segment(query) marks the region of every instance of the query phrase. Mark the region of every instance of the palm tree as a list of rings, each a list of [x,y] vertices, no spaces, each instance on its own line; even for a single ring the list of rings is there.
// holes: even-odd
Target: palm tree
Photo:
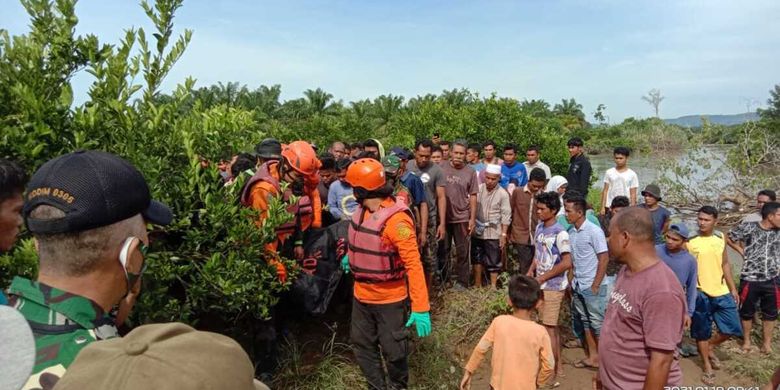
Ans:
[[[217,104],[225,104],[230,107],[235,106],[238,100],[238,97],[241,91],[240,84],[237,82],[229,82],[226,84],[221,83],[223,82],[218,82],[218,84],[211,87],[215,97]],[[246,89],[244,86],[243,88],[245,91]]]
[[[278,84],[270,87],[262,85],[253,91],[248,91],[244,94],[240,96],[240,105],[245,108],[252,110],[258,110],[266,115],[271,116],[277,112],[281,106],[280,100],[281,88]]]
[[[554,105],[553,112],[560,117],[566,127],[570,129],[579,128],[583,128],[588,125],[583,111],[583,106],[577,102],[574,98],[562,99],[561,103]]]
[[[378,117],[382,122],[383,125],[387,124],[393,116],[398,113],[403,105],[404,98],[402,96],[382,95],[375,99],[373,103]]]
[[[473,93],[466,89],[454,89],[449,91],[447,90],[443,91],[439,98],[440,99],[445,101],[452,106],[459,107],[467,103],[471,103],[476,99]]]
[[[306,102],[309,113],[316,115],[323,115],[334,114],[336,107],[331,101],[333,99],[333,95],[324,91],[320,87],[315,90],[307,89],[304,93],[304,98]]]
[[[361,119],[365,118],[371,115],[372,108],[372,104],[370,100],[366,99],[350,103],[351,108],[356,118]]]
[[[548,116],[552,113],[550,109],[550,104],[543,100],[531,99],[533,100],[525,100],[520,103],[520,108],[533,116],[538,117],[544,117]]]

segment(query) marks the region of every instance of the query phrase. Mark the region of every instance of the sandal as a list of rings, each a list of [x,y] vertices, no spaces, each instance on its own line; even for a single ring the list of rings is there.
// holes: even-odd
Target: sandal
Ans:
[[[560,387],[561,383],[557,381],[552,382],[554,383],[548,383],[537,388],[542,389],[552,389]]]
[[[582,346],[579,340],[573,339],[567,341],[562,345],[566,348],[573,349],[577,348],[581,348]]]
[[[706,372],[702,375],[701,379],[704,384],[708,386],[714,386],[715,384],[715,373],[711,371],[710,372]]]
[[[720,360],[714,353],[710,353],[710,358],[709,356],[710,363],[713,369],[716,370],[720,370],[722,366]]]
[[[598,365],[593,365],[589,363],[584,359],[582,359],[572,364],[573,367],[578,368],[582,368],[599,369]]]

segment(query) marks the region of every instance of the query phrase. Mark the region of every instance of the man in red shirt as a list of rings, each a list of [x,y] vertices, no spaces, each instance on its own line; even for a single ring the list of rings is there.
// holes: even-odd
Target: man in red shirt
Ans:
[[[619,273],[608,303],[598,345],[599,351],[599,372],[595,383],[605,389],[630,389],[658,390],[680,386],[682,382],[682,373],[675,355],[683,334],[684,320],[687,313],[684,292],[674,272],[658,257],[654,248],[654,234],[652,217],[647,210],[632,206],[620,212],[611,223],[608,241],[609,253],[625,265]]]

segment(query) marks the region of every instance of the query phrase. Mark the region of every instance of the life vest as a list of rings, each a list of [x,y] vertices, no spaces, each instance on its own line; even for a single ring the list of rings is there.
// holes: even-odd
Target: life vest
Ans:
[[[397,249],[392,245],[381,238],[388,219],[397,213],[404,212],[411,216],[410,212],[403,202],[395,201],[392,206],[383,208],[372,214],[368,218],[364,218],[364,210],[359,206],[355,211],[348,232],[348,254],[350,269],[356,281],[364,283],[379,283],[404,279],[406,272]]]
[[[282,236],[293,233],[298,225],[300,224],[302,219],[308,218],[310,221],[313,214],[313,210],[311,200],[309,196],[304,195],[299,197],[298,202],[288,205],[286,210],[294,216],[291,221],[276,227],[277,235]],[[263,164],[251,178],[247,181],[242,190],[240,201],[243,206],[247,207],[251,207],[251,190],[253,186],[259,182],[265,182],[271,184],[278,195],[281,191],[281,187],[279,181],[271,172],[271,164],[279,164],[276,162],[270,161]],[[292,191],[288,188],[282,195],[282,201],[288,202],[292,195]]]

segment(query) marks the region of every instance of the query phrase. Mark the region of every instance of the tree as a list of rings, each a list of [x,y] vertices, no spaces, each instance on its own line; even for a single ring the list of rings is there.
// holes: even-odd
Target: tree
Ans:
[[[764,109],[759,109],[759,113],[762,119],[768,122],[772,122],[780,124],[780,84],[774,86],[773,90],[770,90],[770,97],[767,101],[768,108]]]
[[[548,117],[552,115],[552,111],[550,109],[550,104],[542,99],[533,99],[529,100],[523,100],[520,104],[520,108],[531,115],[539,117]]]
[[[333,95],[324,91],[320,88],[315,89],[317,90],[308,89],[304,92],[304,96],[309,113],[313,115],[319,114],[320,115],[325,115],[334,113],[337,107],[332,103]]]
[[[573,130],[587,127],[588,125],[583,111],[583,106],[577,102],[573,97],[569,99],[562,99],[561,103],[554,105],[553,112],[563,121],[566,128]]]
[[[376,114],[381,121],[381,125],[386,125],[391,119],[394,116],[400,111],[403,105],[404,99],[402,96],[395,96],[391,95],[382,95],[374,99],[373,104],[376,110]]]
[[[659,107],[661,103],[665,98],[664,96],[661,96],[661,91],[658,89],[651,89],[646,96],[642,96],[642,99],[652,106],[653,106],[655,113],[655,117],[659,118]]]
[[[606,106],[603,104],[599,104],[596,111],[593,114],[595,120],[599,122],[599,124],[603,125],[606,121],[606,116],[605,118],[604,111],[606,110]]]

